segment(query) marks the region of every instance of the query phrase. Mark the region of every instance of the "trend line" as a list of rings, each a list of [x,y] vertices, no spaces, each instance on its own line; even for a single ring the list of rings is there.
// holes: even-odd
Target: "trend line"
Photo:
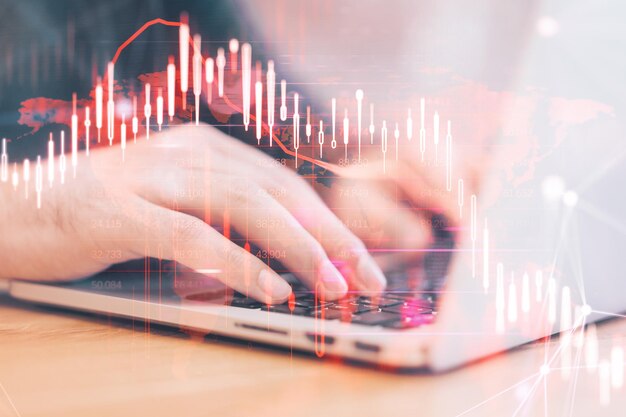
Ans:
[[[167,26],[172,26],[177,27],[181,25],[181,22],[172,21],[168,21],[161,18],[157,18],[147,22],[142,26],[134,33],[124,42],[118,47],[112,61],[115,64],[119,58],[121,52],[146,30],[150,27],[157,24],[161,24]]]
[[[152,26],[159,24],[172,27],[177,27],[181,26],[181,23],[177,21],[170,21],[160,18],[156,18],[145,23],[117,48],[116,52],[111,61],[114,65],[117,62],[121,54],[125,49],[128,46],[145,31]],[[303,155],[298,154],[298,158],[306,161],[338,174],[344,170],[340,166]],[[291,151],[287,147],[277,135],[273,134],[274,139],[283,152],[295,158],[295,152]],[[242,109],[238,107],[224,95],[223,99],[226,104],[238,113],[242,113]],[[266,123],[262,122],[263,126],[269,131],[269,127]],[[256,117],[251,114],[251,120],[256,121]],[[193,46],[193,40],[190,36],[189,41]],[[104,78],[106,81],[106,72]]]

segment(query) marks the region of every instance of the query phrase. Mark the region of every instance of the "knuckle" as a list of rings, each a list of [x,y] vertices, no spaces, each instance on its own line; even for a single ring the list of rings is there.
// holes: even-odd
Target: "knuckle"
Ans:
[[[233,178],[230,183],[228,190],[230,203],[235,207],[244,207],[248,204],[249,200],[249,192],[250,186],[247,180],[240,178]]]
[[[364,244],[358,239],[349,236],[349,233],[345,233],[332,240],[332,249],[333,255],[343,259],[349,260],[357,257],[366,252],[366,248]]]
[[[238,247],[234,245],[229,245],[225,251],[226,264],[230,267],[234,269],[241,269],[241,265],[243,265],[245,261],[246,254],[243,250]]]
[[[201,220],[191,217],[181,216],[177,216],[174,221],[174,228],[177,238],[184,241],[196,242],[202,240],[202,239],[206,225]]]

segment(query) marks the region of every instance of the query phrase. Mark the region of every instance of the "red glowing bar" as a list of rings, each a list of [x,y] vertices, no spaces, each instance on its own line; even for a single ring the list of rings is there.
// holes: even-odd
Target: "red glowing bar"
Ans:
[[[170,122],[172,121],[175,113],[175,86],[176,68],[174,62],[174,57],[170,55],[169,60],[167,67],[167,81],[168,103],[168,113]]]
[[[184,13],[181,17],[181,24],[179,28],[179,48],[180,84],[180,88],[182,95],[182,106],[184,110],[186,107],[186,94],[188,90],[189,62],[189,27],[187,23],[187,15]]]

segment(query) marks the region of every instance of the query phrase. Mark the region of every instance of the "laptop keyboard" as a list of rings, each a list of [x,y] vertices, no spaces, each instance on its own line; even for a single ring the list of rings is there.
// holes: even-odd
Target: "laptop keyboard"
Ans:
[[[292,285],[294,297],[291,303],[287,302],[283,304],[268,306],[242,294],[235,292],[229,305],[234,307],[307,317],[328,320],[336,320],[369,326],[379,326],[392,329],[406,329],[432,323],[437,315],[436,306],[437,287],[427,280],[418,280],[419,285],[410,281],[410,274],[403,272],[387,275],[388,285],[384,293],[374,298],[367,297],[357,294],[350,294],[342,299],[334,301],[324,301],[316,298],[313,292],[298,281],[290,274],[281,275]],[[186,298],[191,300],[202,301],[203,294],[194,294]]]
[[[375,298],[368,297],[357,294],[349,294],[344,298],[333,302],[316,299],[314,293],[297,280],[292,274],[280,274],[291,284],[295,300],[279,305],[267,306],[240,293],[234,293],[230,306],[256,310],[266,310],[272,312],[328,320],[335,320],[369,326],[379,326],[390,329],[408,329],[433,323],[437,315],[437,298],[444,286],[447,270],[455,243],[454,233],[447,228],[447,220],[440,214],[432,214],[432,233],[434,240],[430,247],[434,250],[424,255],[422,267],[407,268],[400,272],[386,272],[387,286],[384,293]],[[202,293],[186,297],[201,301]]]

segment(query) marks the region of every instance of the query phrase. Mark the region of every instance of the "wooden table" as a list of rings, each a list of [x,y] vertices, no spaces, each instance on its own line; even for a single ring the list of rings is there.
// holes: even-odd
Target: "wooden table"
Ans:
[[[2,296],[0,302],[0,416],[273,416],[455,416],[459,415],[480,416],[544,416],[544,382],[537,384],[537,390],[529,396],[544,355],[544,344],[535,344],[444,375],[399,375],[300,355],[218,338],[195,335],[159,328],[146,332],[142,323],[109,319],[24,304]],[[598,374],[582,369],[565,382],[557,369],[548,375],[546,387],[548,416],[626,415],[626,388],[612,393],[610,406],[602,407],[599,402]],[[601,355],[606,355],[615,341],[626,347],[626,320],[614,320],[601,325],[598,331]],[[525,398],[524,407],[518,410]]]

